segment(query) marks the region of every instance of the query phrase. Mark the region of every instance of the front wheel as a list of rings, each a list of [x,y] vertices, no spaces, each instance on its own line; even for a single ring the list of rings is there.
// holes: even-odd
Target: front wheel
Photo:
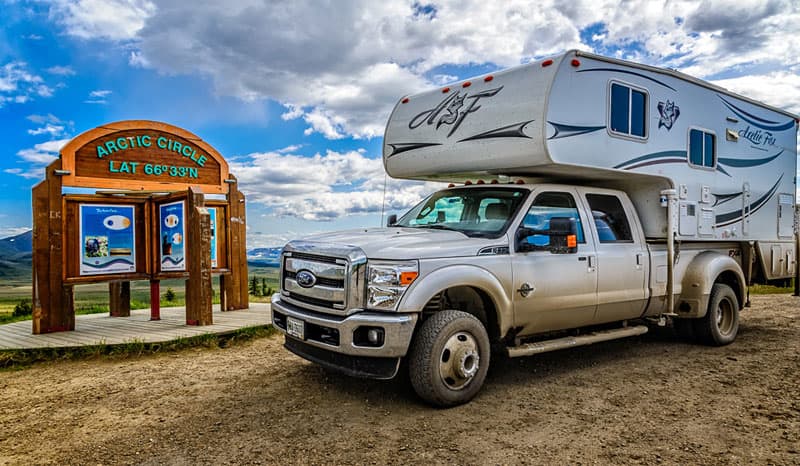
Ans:
[[[434,406],[447,407],[465,403],[472,399],[482,387],[487,373],[490,360],[490,342],[483,324],[473,315],[461,311],[447,310],[436,313],[425,321],[417,332],[409,356],[409,373],[412,385],[419,396]]]
[[[706,315],[702,318],[694,320],[694,335],[704,344],[715,346],[723,346],[733,342],[738,334],[739,322],[739,304],[735,292],[727,285],[718,283],[713,286]]]

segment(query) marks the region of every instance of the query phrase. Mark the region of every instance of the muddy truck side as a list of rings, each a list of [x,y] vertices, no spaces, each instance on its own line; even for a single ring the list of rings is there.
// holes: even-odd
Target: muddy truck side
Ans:
[[[470,401],[481,389],[492,357],[518,357],[646,333],[649,324],[673,324],[680,334],[710,345],[727,345],[737,338],[739,311],[746,306],[748,285],[790,279],[795,265],[794,231],[797,117],[676,72],[573,51],[559,56],[400,99],[390,117],[384,139],[384,166],[394,178],[450,182],[450,186],[432,194],[398,219],[390,216],[387,227],[328,233],[289,242],[281,253],[281,290],[272,297],[273,324],[286,334],[285,348],[309,360],[354,376],[389,379],[406,369],[417,394],[435,406],[450,406]]]

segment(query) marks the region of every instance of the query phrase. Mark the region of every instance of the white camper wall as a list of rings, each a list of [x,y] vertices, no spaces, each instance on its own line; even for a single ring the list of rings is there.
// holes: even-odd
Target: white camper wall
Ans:
[[[722,90],[667,70],[659,70],[610,59],[571,52],[561,63],[549,97],[546,135],[548,152],[554,163],[615,170],[623,181],[626,173],[652,175],[669,179],[679,194],[679,224],[677,229],[682,239],[725,240],[784,240],[792,238],[779,236],[779,200],[795,192],[797,123],[792,115],[734,96]],[[611,87],[614,83],[646,95],[643,136],[625,134],[611,130]],[[664,237],[664,212],[653,211],[658,190],[637,186],[629,193],[640,212],[647,237]],[[691,164],[687,151],[692,130],[697,134],[710,134],[714,136],[716,153],[695,165]],[[572,59],[580,61],[573,67]]]

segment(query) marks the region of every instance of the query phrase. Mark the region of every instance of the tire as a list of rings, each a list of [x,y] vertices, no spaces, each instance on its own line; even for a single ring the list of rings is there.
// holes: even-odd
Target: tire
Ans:
[[[694,320],[690,319],[685,319],[675,318],[673,321],[673,327],[678,337],[682,340],[688,342],[695,342],[696,340],[694,330]]]
[[[732,343],[737,336],[739,325],[739,304],[735,293],[728,285],[717,283],[713,286],[709,301],[708,309],[704,317],[693,321],[693,327],[694,333],[699,342],[713,346],[722,346]]]
[[[435,314],[423,322],[416,335],[409,356],[409,376],[415,392],[424,400],[430,404],[439,407],[451,407],[468,402],[476,395],[483,385],[489,367],[491,350],[488,335],[482,323],[475,317],[465,312],[453,310],[445,310]]]

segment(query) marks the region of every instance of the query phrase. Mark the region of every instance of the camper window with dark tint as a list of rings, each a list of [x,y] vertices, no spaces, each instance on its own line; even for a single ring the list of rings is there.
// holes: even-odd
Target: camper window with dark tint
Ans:
[[[715,134],[696,129],[690,129],[689,136],[689,142],[688,159],[690,164],[699,167],[707,167],[711,168],[715,167],[716,160],[715,147]]]
[[[598,235],[598,239],[602,243],[619,242],[632,242],[633,240],[629,223],[619,198],[613,195],[587,194],[586,197],[592,211],[594,221]]]
[[[615,133],[643,138],[646,136],[647,94],[643,91],[631,88],[631,87],[616,83],[611,83],[610,114],[609,122],[611,131]]]

